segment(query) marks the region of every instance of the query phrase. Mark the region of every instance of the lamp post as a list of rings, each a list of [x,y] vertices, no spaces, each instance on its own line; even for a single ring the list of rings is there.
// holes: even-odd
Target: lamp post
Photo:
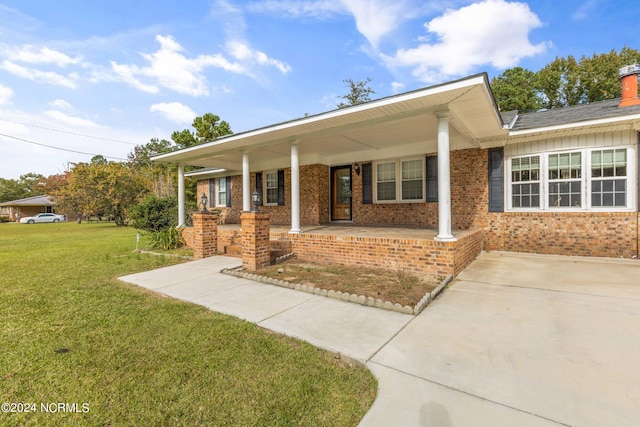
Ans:
[[[207,207],[207,203],[208,199],[205,193],[203,193],[201,197],[201,202],[202,208],[201,212],[203,213],[207,213],[208,212]]]
[[[260,200],[260,196],[256,189],[252,194],[253,209],[251,210],[254,212],[258,212],[258,208]]]

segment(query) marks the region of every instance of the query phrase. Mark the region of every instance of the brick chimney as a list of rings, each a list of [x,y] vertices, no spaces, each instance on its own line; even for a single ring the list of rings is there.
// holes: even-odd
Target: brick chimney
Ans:
[[[619,78],[621,79],[622,91],[622,99],[618,107],[625,107],[637,105],[640,105],[640,99],[638,96],[638,76],[640,73],[640,64],[636,64],[625,66],[619,70]]]

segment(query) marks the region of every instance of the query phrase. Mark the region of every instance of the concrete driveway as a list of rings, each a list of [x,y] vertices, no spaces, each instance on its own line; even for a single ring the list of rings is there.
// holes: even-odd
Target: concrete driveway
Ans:
[[[444,426],[541,426],[552,425],[589,426],[640,426],[640,261],[532,255],[493,252],[481,254],[432,305],[409,323],[366,363],[379,378],[380,390],[378,399],[362,421],[362,425],[373,426],[401,425]]]

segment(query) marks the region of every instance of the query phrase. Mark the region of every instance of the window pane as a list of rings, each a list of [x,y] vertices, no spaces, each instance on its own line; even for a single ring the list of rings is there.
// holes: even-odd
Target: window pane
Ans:
[[[402,164],[402,180],[411,179],[422,179],[423,175],[422,173],[423,171],[423,163],[421,159],[417,160],[403,161]]]
[[[423,180],[415,180],[411,181],[402,181],[402,200],[418,200],[422,199],[423,192],[422,188]]]
[[[267,198],[266,203],[271,204],[277,204],[278,200],[277,194],[278,196],[277,187],[276,189],[272,189],[268,188],[267,191]]]
[[[277,172],[266,173],[266,204],[278,204],[278,176]]]
[[[396,187],[395,182],[378,182],[377,187],[377,200],[383,201],[386,200],[392,200],[390,201],[396,200]]]
[[[626,194],[624,193],[615,193],[615,206],[618,207],[624,207],[626,204]]]
[[[384,182],[395,181],[396,176],[395,175],[395,168],[396,164],[395,163],[386,163],[377,165],[377,182]]]

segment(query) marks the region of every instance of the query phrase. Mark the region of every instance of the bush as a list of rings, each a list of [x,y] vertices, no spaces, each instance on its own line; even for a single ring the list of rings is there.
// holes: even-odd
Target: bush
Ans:
[[[136,228],[151,232],[160,232],[172,227],[176,222],[178,213],[177,200],[171,197],[161,198],[154,196],[148,196],[144,201],[136,205],[132,208],[130,216],[132,225]]]
[[[167,228],[162,230],[152,232],[151,237],[150,244],[153,249],[158,249],[167,250],[179,248],[185,244],[184,240],[181,235],[182,230],[175,227],[175,225],[171,225]]]

